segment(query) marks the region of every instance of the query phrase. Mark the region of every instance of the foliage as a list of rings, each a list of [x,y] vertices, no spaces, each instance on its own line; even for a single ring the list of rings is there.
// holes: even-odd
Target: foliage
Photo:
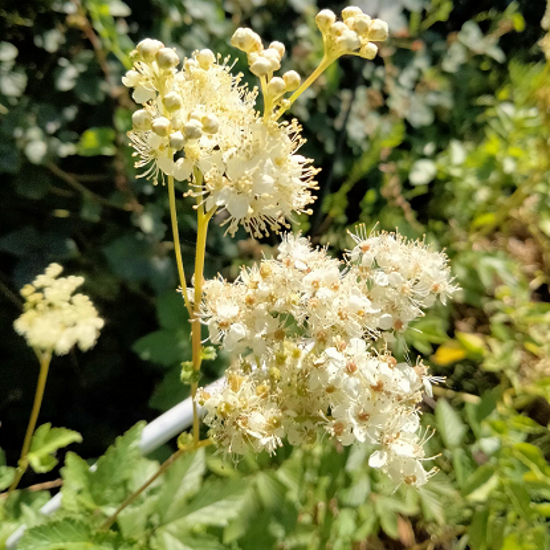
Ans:
[[[542,36],[543,2],[454,3],[447,0],[407,0],[367,3],[389,21],[394,38],[382,52],[383,63],[364,69],[351,58],[325,75],[323,83],[294,105],[312,139],[307,151],[323,168],[316,213],[300,226],[317,241],[347,248],[345,230],[360,221],[446,246],[463,293],[458,305],[442,307],[421,320],[400,345],[402,355],[430,354],[434,372],[448,378],[424,404],[423,424],[437,429],[427,446],[441,472],[419,490],[401,486],[396,492],[386,479],[369,469],[360,451],[326,444],[304,450],[283,449],[276,457],[247,457],[238,464],[224,463],[207,449],[184,456],[119,516],[112,530],[101,531],[100,524],[159,467],[156,459],[139,456],[140,423],[104,451],[120,433],[141,418],[151,419],[188,395],[180,381],[181,363],[189,358],[189,326],[177,294],[164,190],[136,177],[124,134],[130,127],[131,103],[120,83],[133,42],[149,34],[178,45],[182,53],[206,46],[228,53],[227,40],[238,23],[250,20],[263,35],[292,45],[292,63],[307,72],[323,52],[312,26],[313,2],[298,0],[276,4],[232,0],[167,2],[141,0],[130,7],[115,0],[11,3],[0,11],[0,168],[5,184],[0,225],[2,328],[7,335],[18,309],[14,291],[52,260],[63,261],[72,272],[86,272],[89,292],[108,323],[99,345],[84,358],[73,354],[52,369],[43,417],[49,420],[36,432],[30,459],[35,472],[58,476],[57,461],[61,461],[63,508],[50,517],[38,512],[50,495],[40,487],[0,496],[0,548],[21,524],[29,526],[18,547],[25,549],[220,549],[287,548],[428,548],[486,550],[548,548],[550,507],[550,382],[549,300],[550,234],[549,68],[537,43]],[[35,382],[32,360],[16,337],[2,339],[2,413],[7,459],[0,455],[0,487],[9,486]],[[235,276],[237,266],[269,251],[273,242],[231,241],[215,226],[208,239],[206,275]],[[195,221],[180,215],[185,262],[191,267]],[[64,447],[81,439],[76,432],[51,426],[66,425],[85,436],[78,450],[83,457],[101,456],[95,466]],[[227,366],[223,356],[206,363],[205,380],[212,380]],[[24,486],[44,480],[29,473]]]

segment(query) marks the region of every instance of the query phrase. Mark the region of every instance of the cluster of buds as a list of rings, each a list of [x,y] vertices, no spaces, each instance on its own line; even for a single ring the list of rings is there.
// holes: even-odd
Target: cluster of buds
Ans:
[[[378,49],[375,43],[385,41],[388,37],[388,26],[386,22],[380,19],[373,19],[356,6],[345,7],[342,13],[342,21],[337,21],[336,15],[329,9],[321,10],[315,18],[317,25],[323,36],[326,58],[333,59],[349,53],[371,60],[376,56]]]
[[[25,298],[24,312],[14,323],[15,331],[25,337],[29,346],[40,352],[54,352],[58,355],[67,354],[76,344],[83,352],[93,347],[104,324],[97,311],[88,297],[83,294],[73,294],[76,289],[84,283],[84,278],[75,276],[59,277],[63,269],[59,264],[53,263],[30,284],[23,287],[20,294]]]
[[[432,379],[423,364],[398,363],[384,345],[438,299],[443,301],[455,291],[446,256],[432,250],[423,243],[406,240],[395,234],[369,234],[362,228],[353,237],[356,244],[342,262],[329,256],[325,248],[313,248],[307,239],[291,235],[284,236],[276,259],[264,259],[257,265],[243,270],[233,284],[220,279],[205,282],[201,307],[202,319],[209,329],[211,341],[240,359],[228,374],[226,386],[212,395],[202,392],[199,401],[207,410],[206,423],[211,427],[211,435],[225,452],[243,454],[248,450],[273,452],[285,437],[292,445],[314,440],[327,433],[346,446],[357,441],[379,446],[370,465],[386,470],[394,479],[414,484],[422,484],[430,474],[421,467],[424,458],[417,407],[424,390],[430,392]]]
[[[296,71],[292,70],[287,71],[280,76],[273,76],[274,72],[280,70],[282,59],[285,53],[285,46],[281,42],[275,41],[270,44],[268,48],[264,48],[260,36],[249,28],[238,28],[231,38],[231,45],[247,54],[250,71],[265,83],[264,93],[269,99],[270,108],[281,100],[284,94],[297,90],[301,83],[301,77]]]

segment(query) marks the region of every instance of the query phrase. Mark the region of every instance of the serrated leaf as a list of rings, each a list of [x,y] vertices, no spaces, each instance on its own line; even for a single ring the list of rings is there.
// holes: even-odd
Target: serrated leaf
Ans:
[[[448,402],[444,399],[438,399],[435,410],[435,416],[438,430],[447,448],[451,449],[461,444],[467,431],[466,426],[458,412],[454,410]]]
[[[23,536],[18,545],[18,550],[111,550],[115,547],[108,543],[103,543],[91,542],[92,534],[91,530],[87,525],[71,520],[64,520],[28,529]]]
[[[105,506],[116,506],[128,495],[135,471],[140,461],[147,461],[141,455],[139,445],[143,428],[146,423],[140,422],[118,438],[115,442],[97,462],[93,471],[89,469],[88,464],[76,455],[69,453],[62,474],[64,481],[62,491],[64,508],[71,511],[92,510]]]
[[[158,496],[156,511],[159,515],[160,523],[165,524],[177,519],[182,515],[181,511],[186,505],[189,499],[193,497],[199,490],[201,486],[206,467],[205,460],[205,453],[204,449],[200,449],[193,453],[185,454],[172,465],[163,476],[162,488]]]
[[[428,485],[427,486],[423,486],[418,489],[418,495],[420,499],[420,503],[424,517],[429,521],[435,520],[438,524],[443,525],[445,522],[445,516],[442,502],[439,494]]]
[[[33,470],[38,473],[43,473],[51,471],[58,463],[57,459],[52,455],[58,450],[74,442],[82,442],[82,436],[77,432],[64,428],[52,428],[50,422],[39,427],[35,432],[32,438],[28,459]]]
[[[166,528],[172,533],[185,532],[193,526],[204,525],[224,527],[239,514],[248,489],[247,484],[240,480],[218,480],[204,484],[196,498],[179,510],[180,519],[170,523]]]

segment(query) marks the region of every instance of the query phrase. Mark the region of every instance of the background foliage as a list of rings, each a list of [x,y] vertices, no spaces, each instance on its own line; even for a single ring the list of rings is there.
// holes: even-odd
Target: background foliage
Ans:
[[[97,535],[98,523],[155,470],[155,462],[172,452],[167,446],[146,459],[136,451],[141,424],[136,425],[100,459],[95,473],[74,452],[53,454],[65,446],[92,461],[139,420],[150,420],[187,396],[179,381],[180,363],[190,357],[189,329],[180,303],[173,299],[176,282],[165,190],[135,177],[126,137],[133,105],[120,81],[134,42],[151,35],[187,54],[202,46],[233,55],[227,39],[238,25],[249,24],[267,41],[277,39],[288,45],[287,66],[307,75],[323,53],[312,17],[319,7],[344,7],[310,0],[177,0],[138,0],[127,5],[117,0],[7,2],[0,8],[0,171],[3,181],[0,221],[1,436],[0,487],[6,487],[21,444],[36,381],[35,359],[11,327],[20,307],[17,290],[52,261],[64,263],[68,272],[86,275],[86,290],[108,323],[94,351],[55,359],[40,420],[81,434],[42,429],[42,438],[55,444],[35,450],[33,469],[23,480],[23,486],[63,477],[63,510],[50,519],[36,513],[49,496],[44,490],[18,492],[8,499],[0,494],[0,546],[21,522],[34,525],[20,542],[21,549],[92,548],[219,549],[290,548],[538,549],[549,548],[550,486],[550,304],[550,73],[539,41],[543,38],[544,1],[363,0],[360,7],[389,21],[392,37],[375,63],[345,57],[294,108],[310,138],[305,151],[323,168],[315,214],[300,225],[317,243],[330,243],[343,251],[348,245],[345,229],[359,222],[425,239],[447,249],[462,293],[460,299],[425,316],[400,344],[402,356],[429,355],[434,373],[448,377],[433,398],[425,398],[423,421],[438,430],[427,446],[441,472],[423,489],[398,488],[367,468],[362,451],[325,444],[303,450],[284,449],[275,457],[248,457],[236,467],[203,450],[183,459],[118,519],[116,531]],[[213,224],[207,247],[207,275],[235,276],[238,266],[268,253],[274,241],[230,240]],[[194,218],[189,209],[179,217],[187,260],[190,264],[194,247]],[[225,366],[224,357],[206,363],[206,380],[216,378]]]

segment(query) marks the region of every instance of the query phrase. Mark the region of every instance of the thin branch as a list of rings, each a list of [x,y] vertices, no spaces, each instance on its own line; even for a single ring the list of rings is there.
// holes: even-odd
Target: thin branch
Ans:
[[[56,165],[50,162],[46,164],[46,167],[55,175],[79,192],[91,200],[103,205],[123,211],[132,211],[133,207],[130,205],[119,205],[95,193],[80,183],[75,177],[61,169]]]

